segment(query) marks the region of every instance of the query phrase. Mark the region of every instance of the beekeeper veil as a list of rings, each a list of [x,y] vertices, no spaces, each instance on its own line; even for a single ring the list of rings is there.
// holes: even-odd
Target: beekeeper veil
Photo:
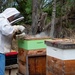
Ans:
[[[0,17],[2,17],[8,20],[8,18],[12,17],[13,15],[13,19],[10,23],[12,24],[23,19],[25,17],[21,16],[21,15],[19,11],[15,8],[8,8],[0,14]]]

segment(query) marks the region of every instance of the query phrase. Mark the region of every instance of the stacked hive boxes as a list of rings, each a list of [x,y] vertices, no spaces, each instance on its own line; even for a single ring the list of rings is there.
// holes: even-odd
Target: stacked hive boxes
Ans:
[[[62,39],[58,40],[60,39],[56,39],[54,40],[50,40],[46,41],[47,49],[47,74],[45,75],[75,75],[75,44],[74,40],[72,41],[68,39]]]
[[[12,65],[17,64],[17,56],[18,54],[15,50],[14,52],[10,52],[5,54],[5,59],[6,63],[5,61],[5,66],[9,66]],[[13,60],[13,61],[12,62],[12,60]]]
[[[29,74],[30,75],[37,75],[35,74],[42,75],[46,75],[46,46],[44,42],[45,39],[49,39],[47,38],[27,38],[29,39],[19,40],[18,43],[19,50],[17,51],[19,51],[18,56],[18,60],[19,70],[18,68],[19,72],[20,73],[25,75]]]
[[[5,75],[11,75],[9,74],[13,75],[16,75],[18,66],[17,63],[17,58],[18,52],[14,51],[16,50],[11,50],[11,52],[5,54],[5,62],[6,60],[5,67]]]

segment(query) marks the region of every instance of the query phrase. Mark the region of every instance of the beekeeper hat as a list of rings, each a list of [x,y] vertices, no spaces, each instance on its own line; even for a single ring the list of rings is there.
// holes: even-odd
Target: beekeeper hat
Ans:
[[[21,13],[15,8],[7,8],[7,9],[3,11],[3,14],[2,12],[3,17],[8,18],[14,15],[17,15]]]
[[[24,17],[23,16],[21,16],[20,12],[16,8],[8,8],[3,11],[2,13],[0,13],[0,25],[2,23],[2,24],[6,24],[3,21],[6,20],[9,22],[8,18],[14,15],[13,20],[10,22],[10,24],[15,24],[17,22],[20,21],[24,19]],[[3,22],[3,23],[2,22]]]

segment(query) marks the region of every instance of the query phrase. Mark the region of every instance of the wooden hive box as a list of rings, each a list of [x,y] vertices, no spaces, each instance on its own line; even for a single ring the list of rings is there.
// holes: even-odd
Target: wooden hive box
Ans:
[[[27,39],[19,40],[18,43],[19,50],[17,51],[19,52],[18,55],[18,60],[19,64],[22,64],[20,65],[19,66],[19,72],[25,75],[38,75],[36,74],[42,75],[46,75],[46,46],[44,42],[46,39],[50,39],[48,38],[29,38]],[[43,62],[43,66],[42,64]],[[33,64],[33,68],[32,66]]]
[[[67,39],[57,39],[53,40],[48,40],[45,42],[47,46],[46,50],[47,48],[47,66],[46,71],[47,69],[46,73],[47,71],[46,75],[75,75],[75,40],[71,41],[73,40]]]

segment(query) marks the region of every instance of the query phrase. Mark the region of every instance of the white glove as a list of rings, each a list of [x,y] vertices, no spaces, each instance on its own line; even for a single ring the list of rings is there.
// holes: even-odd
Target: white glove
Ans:
[[[24,26],[20,25],[14,25],[13,28],[14,28],[14,32],[18,32],[19,31],[23,32],[25,28]]]
[[[21,39],[25,38],[26,33],[25,35],[25,33],[20,33],[22,34],[16,35],[16,36],[17,39]]]
[[[22,33],[25,29],[25,27],[21,25],[22,26],[18,26],[18,31],[19,29]]]

